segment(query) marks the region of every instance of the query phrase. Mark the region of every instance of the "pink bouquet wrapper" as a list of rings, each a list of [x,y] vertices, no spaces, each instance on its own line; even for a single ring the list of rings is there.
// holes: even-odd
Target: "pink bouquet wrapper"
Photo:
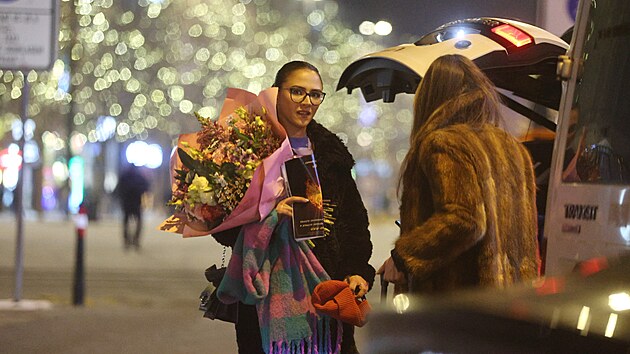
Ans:
[[[276,112],[277,88],[269,88],[256,95],[245,90],[229,88],[218,120],[219,124],[224,124],[237,108],[244,107],[250,112],[260,114],[270,124],[274,134],[283,139],[281,146],[271,155],[264,159],[254,172],[250,185],[238,205],[224,220],[221,224],[209,230],[194,225],[183,216],[175,214],[166,219],[158,226],[159,230],[182,234],[183,237],[191,237],[204,236],[254,222],[262,221],[274,208],[278,198],[284,194],[284,181],[281,175],[281,167],[283,163],[293,157],[293,152],[283,127],[278,121]],[[178,140],[178,147],[185,148],[182,143],[186,143],[192,146],[198,146],[196,139],[196,133],[181,134]],[[183,167],[177,153],[172,153],[171,158],[171,179],[173,191],[175,189],[174,170]],[[266,114],[262,114],[263,106]]]

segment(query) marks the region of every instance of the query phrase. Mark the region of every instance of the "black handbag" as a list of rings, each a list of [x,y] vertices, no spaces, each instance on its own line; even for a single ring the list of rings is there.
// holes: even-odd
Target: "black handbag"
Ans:
[[[217,265],[213,265],[205,270],[205,277],[211,283],[200,293],[200,301],[199,310],[204,311],[203,317],[215,320],[215,319],[236,324],[238,320],[238,303],[226,304],[220,301],[217,296],[217,289],[226,271],[226,267],[217,268]]]

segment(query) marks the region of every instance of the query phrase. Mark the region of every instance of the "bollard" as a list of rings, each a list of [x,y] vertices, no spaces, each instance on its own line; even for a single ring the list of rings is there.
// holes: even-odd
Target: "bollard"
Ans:
[[[78,212],[74,217],[77,235],[75,267],[73,287],[73,305],[84,305],[84,238],[88,223],[88,219],[87,210],[83,203],[81,205]]]

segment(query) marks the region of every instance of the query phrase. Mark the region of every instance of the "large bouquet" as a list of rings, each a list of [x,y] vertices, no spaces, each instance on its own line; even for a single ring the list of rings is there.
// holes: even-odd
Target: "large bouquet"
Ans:
[[[254,171],[260,163],[280,146],[281,141],[273,135],[269,124],[259,115],[250,113],[243,107],[239,107],[229,119],[225,128],[219,123],[197,115],[198,120],[202,126],[202,130],[196,134],[199,148],[192,147],[186,144],[188,151],[180,147],[177,152],[184,168],[175,170],[176,188],[169,203],[175,206],[177,211],[183,212],[190,220],[204,222],[210,230],[220,224],[235,208],[242,199],[250,184]]]
[[[246,91],[230,88],[218,121],[196,115],[202,129],[198,132],[180,136],[177,152],[171,159],[172,171],[172,197],[168,204],[175,206],[175,214],[160,225],[160,230],[181,233],[186,237],[206,235],[262,219],[269,213],[275,204],[275,199],[282,194],[282,182],[279,178],[279,165],[291,157],[292,153],[284,130],[277,120],[275,113],[277,89],[266,90],[257,96]]]

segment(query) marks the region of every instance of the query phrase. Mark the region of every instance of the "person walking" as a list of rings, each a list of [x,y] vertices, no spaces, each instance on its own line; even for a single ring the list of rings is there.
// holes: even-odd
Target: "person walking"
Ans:
[[[410,148],[402,164],[399,185],[401,199],[400,214],[400,235],[391,254],[378,271],[388,281],[416,293],[433,294],[474,287],[505,287],[515,283],[535,279],[539,274],[540,261],[537,242],[537,221],[534,171],[529,153],[522,144],[501,128],[500,102],[493,84],[473,62],[461,55],[445,55],[435,60],[428,69],[415,94],[413,125],[410,138]]]
[[[124,248],[127,249],[133,247],[138,251],[140,247],[140,239],[143,223],[142,198],[145,193],[149,191],[150,187],[150,183],[137,166],[131,164],[120,176],[116,187],[114,193],[120,200],[123,213],[123,234]]]

